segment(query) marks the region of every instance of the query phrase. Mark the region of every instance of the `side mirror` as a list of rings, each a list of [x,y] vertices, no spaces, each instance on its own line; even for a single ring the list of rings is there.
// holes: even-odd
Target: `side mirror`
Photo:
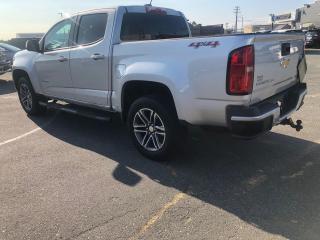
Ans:
[[[29,51],[37,52],[41,52],[40,49],[39,40],[28,40],[26,43],[26,49]]]

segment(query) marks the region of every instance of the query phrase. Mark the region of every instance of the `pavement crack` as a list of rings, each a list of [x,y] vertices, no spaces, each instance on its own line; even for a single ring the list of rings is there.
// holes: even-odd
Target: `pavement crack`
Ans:
[[[81,236],[98,228],[104,226],[117,219],[124,217],[129,214],[137,211],[137,209],[133,209],[135,210],[129,210],[122,214],[115,216],[112,217],[107,220],[102,222],[87,229],[82,231],[77,234],[66,239],[66,240],[70,240],[75,239]]]

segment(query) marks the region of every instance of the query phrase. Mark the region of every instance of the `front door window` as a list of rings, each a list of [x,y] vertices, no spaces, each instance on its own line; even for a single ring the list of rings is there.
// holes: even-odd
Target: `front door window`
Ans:
[[[72,25],[72,21],[69,19],[67,19],[55,25],[48,33],[45,38],[44,45],[44,50],[45,52],[58,50],[61,49],[69,47],[69,38],[71,30]]]

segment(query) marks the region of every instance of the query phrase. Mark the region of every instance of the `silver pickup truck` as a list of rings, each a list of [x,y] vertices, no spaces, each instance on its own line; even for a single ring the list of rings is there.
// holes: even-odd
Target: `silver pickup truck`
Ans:
[[[108,118],[107,112],[120,114],[123,121],[127,123],[130,135],[139,151],[147,157],[155,159],[163,159],[173,150],[182,130],[182,123],[195,125],[227,127],[234,135],[245,137],[253,137],[270,130],[277,124],[289,124],[298,130],[302,129],[301,122],[295,124],[289,117],[300,108],[307,93],[306,85],[303,81],[307,69],[304,51],[304,35],[293,33],[255,34],[192,38],[187,20],[180,11],[148,6],[125,6],[81,12],[59,22],[52,27],[40,42],[31,41],[27,42],[27,50],[16,54],[13,65],[13,76],[23,109],[30,115],[39,113],[48,108],[54,108],[82,115],[91,116],[101,120]]]

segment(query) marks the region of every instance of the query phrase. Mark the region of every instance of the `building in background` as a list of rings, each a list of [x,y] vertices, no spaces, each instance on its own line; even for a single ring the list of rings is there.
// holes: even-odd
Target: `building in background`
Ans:
[[[44,35],[44,33],[17,33],[16,36],[16,38],[11,39],[7,41],[4,42],[12,45],[21,49],[25,49],[26,47],[26,42],[29,40],[40,40]]]
[[[320,28],[320,0],[318,0],[313,3],[314,4],[305,4],[305,6],[304,7],[297,10],[298,12],[298,16],[297,27],[300,29],[307,29]]]
[[[44,33],[17,33],[16,36],[17,39],[22,38],[30,38],[28,39],[32,38],[30,39],[35,38],[42,38],[44,35]]]
[[[297,11],[293,11],[295,12],[290,12],[278,15],[275,15],[271,16],[271,21],[273,21],[274,25],[275,25],[273,30],[281,30],[290,29],[294,29],[296,28],[297,16]]]
[[[200,24],[193,22],[194,23],[190,24],[190,28],[192,33],[192,36],[206,36],[219,35],[224,34],[225,31],[224,28],[223,24],[211,25],[204,26]]]
[[[244,28],[244,33],[249,33],[262,32],[271,31],[272,26],[270,25],[272,24],[264,24],[266,25],[261,24],[259,25],[246,25]]]
[[[265,32],[273,30],[277,31],[277,30],[300,29],[320,29],[320,0],[316,0],[313,4],[305,4],[304,7],[298,9],[292,12],[289,12],[277,15],[273,14],[270,15],[270,20],[267,24],[248,25],[244,27],[244,33]]]

